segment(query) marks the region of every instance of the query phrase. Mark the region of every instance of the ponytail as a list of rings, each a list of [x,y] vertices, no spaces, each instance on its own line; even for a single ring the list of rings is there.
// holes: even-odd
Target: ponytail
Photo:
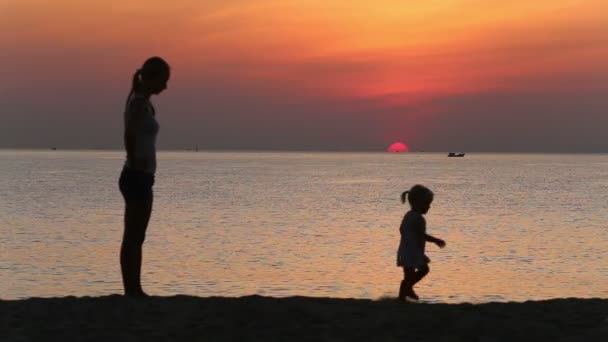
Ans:
[[[129,101],[129,100],[134,93],[140,89],[137,88],[139,88],[141,77],[141,69],[137,69],[133,76],[131,89],[127,98],[127,105]]]
[[[136,70],[133,76],[131,88],[127,100],[127,104],[130,98],[135,92],[142,91],[141,87],[142,81],[154,79],[156,77],[160,74],[167,73],[168,76],[170,68],[166,61],[159,57],[151,57],[146,60],[141,68]]]
[[[407,193],[408,195],[409,191],[404,191],[401,195],[401,201],[403,205],[406,201]]]

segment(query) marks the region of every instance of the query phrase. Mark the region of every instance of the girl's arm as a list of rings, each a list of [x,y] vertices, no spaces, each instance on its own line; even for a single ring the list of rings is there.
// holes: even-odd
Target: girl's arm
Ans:
[[[426,241],[433,243],[434,243],[441,248],[444,248],[446,244],[444,240],[440,239],[428,234],[425,234],[425,237]]]

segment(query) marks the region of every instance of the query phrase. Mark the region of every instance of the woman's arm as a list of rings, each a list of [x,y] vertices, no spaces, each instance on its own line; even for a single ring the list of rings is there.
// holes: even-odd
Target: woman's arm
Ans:
[[[141,123],[143,116],[145,112],[145,101],[142,99],[134,99],[130,102],[128,110],[130,114],[125,124],[124,137],[124,143],[127,155],[128,165],[135,166],[139,163],[135,148],[136,144],[137,132],[137,128]]]

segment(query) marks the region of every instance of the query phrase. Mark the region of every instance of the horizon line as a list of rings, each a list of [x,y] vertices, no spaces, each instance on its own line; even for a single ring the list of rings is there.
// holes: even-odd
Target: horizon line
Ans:
[[[509,151],[475,151],[451,150],[417,150],[405,152],[391,152],[384,150],[358,150],[336,149],[327,149],[323,150],[315,149],[249,149],[245,148],[237,149],[230,148],[204,149],[200,148],[197,150],[190,148],[164,148],[156,150],[159,152],[190,152],[194,153],[203,152],[201,153],[210,152],[216,153],[237,152],[262,153],[266,152],[283,153],[374,153],[397,154],[419,154],[423,153],[436,154],[440,154],[452,152],[462,152],[466,154],[607,154],[608,151],[539,151],[535,150],[531,151],[521,151],[517,150]],[[67,148],[15,147],[4,147],[0,146],[0,151],[8,151],[12,150],[19,151],[47,151],[51,152],[56,151],[95,151],[124,152],[124,149],[120,148],[71,147]]]

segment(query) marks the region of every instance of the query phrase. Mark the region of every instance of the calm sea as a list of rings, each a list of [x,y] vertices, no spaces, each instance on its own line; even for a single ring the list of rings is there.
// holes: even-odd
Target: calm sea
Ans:
[[[427,217],[429,233],[447,240],[445,250],[428,244],[431,272],[418,286],[418,294],[431,301],[452,302],[518,301],[562,297],[608,297],[608,155],[469,154],[464,158],[447,158],[445,154],[184,152],[160,152],[153,213],[144,250],[143,284],[146,290],[153,295],[240,296],[244,295],[289,296],[295,295],[370,298],[396,295],[402,272],[395,265],[399,223],[407,208],[399,202],[399,194],[415,183],[426,184],[436,193],[435,201]],[[26,151],[0,150],[0,299],[75,295],[94,296],[121,293],[118,253],[122,231],[123,201],[116,185],[124,153],[111,151]]]

